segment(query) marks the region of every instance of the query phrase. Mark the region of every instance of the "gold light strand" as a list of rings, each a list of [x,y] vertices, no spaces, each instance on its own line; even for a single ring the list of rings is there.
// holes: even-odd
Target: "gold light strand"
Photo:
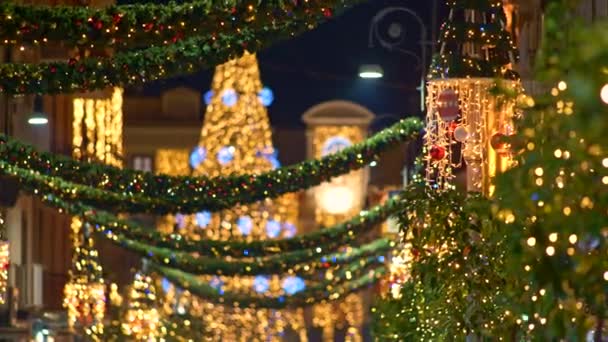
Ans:
[[[71,233],[74,253],[70,278],[64,289],[64,305],[68,313],[68,323],[71,330],[82,329],[91,339],[98,340],[103,330],[103,321],[105,313],[105,286],[102,276],[101,266],[98,261],[97,251],[94,247],[93,239],[83,232],[83,225],[79,218],[72,218]],[[86,98],[73,98],[73,120],[72,124],[73,134],[73,157],[80,159],[94,159],[117,167],[122,167],[122,88],[113,88],[111,98],[104,97]]]
[[[101,276],[101,266],[97,261],[97,252],[93,247],[91,237],[85,237],[82,231],[83,224],[79,218],[73,217],[71,225],[71,234],[73,241],[74,250],[73,263],[73,268],[70,273],[70,281],[65,285],[63,306],[67,309],[68,319],[68,327],[73,330],[80,328],[84,329],[87,334],[95,340],[99,339],[98,335],[103,333],[103,321],[105,313],[105,285]]]
[[[10,264],[9,251],[9,242],[2,240],[0,243],[0,304],[5,304],[6,300],[8,281],[8,272]],[[6,226],[5,211],[2,209],[0,209],[0,234],[4,240],[6,237]]]
[[[454,176],[453,170],[461,167],[463,158],[467,166],[467,189],[491,195],[493,189],[491,178],[509,167],[512,161],[510,147],[499,141],[501,137],[513,134],[514,102],[495,98],[490,91],[496,85],[495,80],[484,78],[467,78],[465,79],[450,79],[432,80],[427,83],[428,94],[427,101],[428,110],[425,140],[425,149],[427,164],[427,180],[440,188],[451,188]],[[448,106],[455,106],[461,119],[448,119],[441,113]],[[518,90],[518,82],[506,82],[502,85]],[[447,94],[452,91],[456,98],[450,97],[452,104],[446,103]],[[461,153],[456,153],[457,142],[463,143]],[[433,150],[441,152],[433,154]]]

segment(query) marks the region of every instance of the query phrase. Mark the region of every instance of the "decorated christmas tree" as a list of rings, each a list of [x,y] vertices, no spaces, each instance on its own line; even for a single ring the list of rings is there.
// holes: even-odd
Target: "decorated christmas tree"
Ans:
[[[277,153],[273,146],[270,126],[266,108],[273,100],[272,90],[262,87],[256,56],[247,53],[216,68],[210,91],[205,94],[207,106],[199,145],[192,151],[189,160],[193,175],[224,176],[232,174],[265,172],[278,167]],[[250,205],[242,205],[217,213],[203,211],[191,216],[175,215],[175,231],[192,238],[239,241],[249,241],[290,237],[296,234],[298,204],[294,194],[289,194],[274,200],[267,199]],[[190,297],[187,293],[179,297],[168,314],[175,318],[178,314],[187,314],[190,318],[201,320],[206,330],[201,333],[219,340],[260,339],[276,340],[290,327],[305,338],[302,311],[237,308],[228,305],[214,304]],[[259,275],[252,277],[222,275],[204,277],[209,284],[219,291],[234,291],[256,295],[290,295],[304,289],[306,285],[302,279],[294,275]]]
[[[604,22],[588,28],[572,16],[576,9],[564,1],[549,4],[545,26],[546,35],[538,67],[540,80],[549,86],[548,94],[527,101],[528,109],[521,122],[517,139],[523,150],[518,159],[520,166],[502,176],[497,188],[501,216],[507,224],[509,278],[513,318],[533,340],[606,341],[606,330],[608,278],[608,214],[608,163],[607,152],[608,79],[606,69],[608,57],[608,25]]]
[[[511,36],[506,27],[506,20],[502,0],[448,0],[447,3],[450,9],[448,19],[441,27],[439,44],[440,50],[438,55],[434,57],[428,77],[432,79],[447,78],[489,78],[500,77],[508,79],[518,79],[517,74],[510,67],[517,57],[517,51]]]

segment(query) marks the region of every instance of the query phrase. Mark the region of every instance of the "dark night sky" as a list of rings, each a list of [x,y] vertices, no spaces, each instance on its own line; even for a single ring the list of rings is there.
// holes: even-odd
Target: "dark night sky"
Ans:
[[[320,102],[335,99],[344,99],[359,103],[379,115],[411,116],[419,114],[419,94],[416,88],[419,84],[420,70],[416,68],[416,60],[397,51],[384,50],[377,42],[375,48],[368,48],[368,36],[370,20],[379,10],[391,6],[403,6],[411,8],[422,17],[428,28],[428,36],[430,41],[432,26],[432,0],[372,0],[349,10],[339,17],[293,39],[278,43],[258,53],[262,82],[274,91],[275,101],[269,109],[270,120],[274,126],[289,127],[298,127],[302,125],[300,118],[305,110]],[[131,94],[158,96],[162,90],[178,86],[187,86],[204,93],[210,85],[212,69],[192,75],[153,83],[127,92]],[[414,19],[404,14],[393,13],[380,24],[380,32],[385,36],[389,25],[394,22],[402,23],[405,40],[400,47],[420,54],[420,29]],[[366,63],[374,63],[383,66],[385,77],[379,80],[366,80],[358,78],[358,67]],[[437,27],[443,20],[445,10],[442,0],[436,0],[439,6]],[[392,117],[377,121],[377,125],[384,126],[392,122]],[[428,56],[432,48],[429,43]]]

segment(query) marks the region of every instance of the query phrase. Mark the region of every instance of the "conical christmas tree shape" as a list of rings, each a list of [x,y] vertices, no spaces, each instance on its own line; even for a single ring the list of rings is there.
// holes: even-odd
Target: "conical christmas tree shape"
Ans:
[[[262,86],[256,56],[246,53],[241,57],[216,67],[211,89],[205,96],[207,106],[200,140],[190,157],[190,164],[194,175],[221,176],[242,173],[259,173],[271,170],[279,166],[272,140],[271,131],[266,108],[272,101],[272,92]],[[218,213],[200,212],[191,216],[176,215],[176,231],[191,238],[200,238],[222,240],[242,240],[246,241],[290,237],[295,234],[298,209],[295,194],[289,194],[274,200],[267,199],[253,204],[238,206]],[[175,303],[172,315],[187,313],[202,320],[205,331],[201,333],[219,341],[254,340],[277,340],[288,326],[302,333],[304,325],[301,311],[283,311],[259,309],[244,309],[234,308],[229,305],[217,305],[194,298],[190,301]],[[259,295],[280,295],[284,278],[278,275],[261,275],[254,277],[228,277],[219,275],[203,277],[208,283],[219,291],[234,291]]]
[[[506,29],[506,19],[501,0],[448,0],[450,10],[448,19],[441,27],[439,43],[439,54],[435,56],[429,73],[429,79],[446,78],[452,78],[485,77],[489,78],[502,77],[508,79],[519,79],[517,73],[510,69],[510,65],[516,61],[518,54],[510,33]]]

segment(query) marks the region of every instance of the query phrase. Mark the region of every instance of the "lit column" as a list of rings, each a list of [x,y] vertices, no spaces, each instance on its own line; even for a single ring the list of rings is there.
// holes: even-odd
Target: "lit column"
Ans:
[[[366,138],[369,125],[374,117],[373,113],[361,106],[345,101],[331,101],[316,106],[308,110],[303,116],[303,120],[307,124],[308,158],[319,158],[339,151],[354,144],[362,141]],[[360,170],[335,178],[316,187],[311,190],[314,200],[316,226],[329,226],[345,220],[357,214],[364,207],[368,180],[368,169]],[[333,340],[335,325],[345,326],[347,330],[346,340],[354,342],[362,340],[361,332],[364,316],[364,310],[362,298],[359,294],[350,294],[341,302],[336,304],[330,303],[320,304],[313,306],[313,325],[323,328],[323,339],[328,341]]]
[[[122,136],[123,121],[122,108],[122,99],[123,89],[115,88],[107,91],[91,93],[73,98],[72,142],[74,158],[85,160],[93,160],[116,166],[122,167],[122,157],[123,153]],[[68,316],[68,323],[71,329],[81,328],[95,340],[103,331],[103,321],[105,313],[105,284],[102,275],[102,269],[90,230],[77,218],[72,218],[71,233],[73,245],[73,257],[69,280],[64,289],[64,306],[67,310]]]

